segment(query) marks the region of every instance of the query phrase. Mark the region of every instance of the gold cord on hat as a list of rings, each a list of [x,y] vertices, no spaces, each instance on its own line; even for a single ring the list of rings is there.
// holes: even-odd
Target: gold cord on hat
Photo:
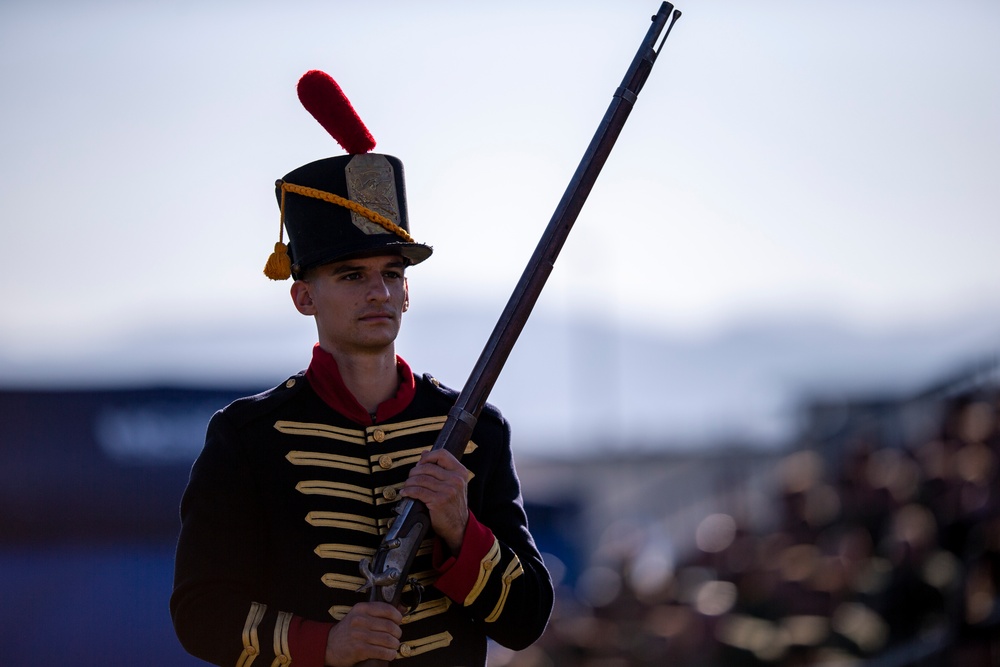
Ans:
[[[410,244],[415,242],[407,231],[384,216],[356,202],[332,193],[321,190],[279,181],[283,201],[285,192],[290,192],[304,196],[318,199],[344,207],[361,215],[392,233],[397,235]],[[284,208],[282,204],[282,221],[284,216]]]
[[[275,243],[274,250],[269,257],[266,263],[263,271],[266,276],[273,280],[287,280],[291,275],[291,260],[287,253],[287,246],[283,242],[284,220],[284,208],[285,192],[282,188],[280,209],[281,213],[279,221],[279,242]]]
[[[281,189],[279,232],[279,242],[275,243],[274,251],[268,259],[264,269],[264,275],[273,280],[285,280],[291,276],[291,261],[287,254],[287,247],[283,242],[284,219],[285,213],[285,196],[287,192],[322,200],[348,209],[375,223],[409,243],[415,242],[407,231],[384,216],[358,203],[335,194],[317,189],[293,184],[278,179],[276,185]]]

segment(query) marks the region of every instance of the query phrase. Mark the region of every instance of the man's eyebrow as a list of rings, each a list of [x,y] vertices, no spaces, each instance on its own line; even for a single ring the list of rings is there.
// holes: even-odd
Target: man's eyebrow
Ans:
[[[359,265],[341,264],[343,265],[336,266],[333,270],[333,273],[336,274],[349,273],[364,270],[365,266]]]
[[[368,266],[359,264],[343,264],[333,268],[333,273],[336,274],[349,273],[359,271],[363,271],[369,268]],[[391,268],[393,269],[406,268],[407,264],[406,260],[402,258],[390,261],[381,268]]]

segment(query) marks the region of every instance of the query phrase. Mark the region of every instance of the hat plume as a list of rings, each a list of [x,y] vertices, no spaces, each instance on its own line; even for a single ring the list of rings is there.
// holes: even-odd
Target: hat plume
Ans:
[[[350,154],[367,153],[375,147],[376,142],[339,86],[328,74],[319,70],[310,70],[301,77],[297,86],[298,97],[303,105],[328,133]]]

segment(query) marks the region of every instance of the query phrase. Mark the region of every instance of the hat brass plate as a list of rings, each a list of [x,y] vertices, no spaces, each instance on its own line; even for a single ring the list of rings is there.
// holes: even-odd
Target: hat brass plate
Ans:
[[[393,169],[389,161],[382,155],[369,153],[355,155],[347,166],[345,172],[349,199],[382,215],[398,225],[400,221],[399,208]],[[351,215],[353,224],[367,234],[383,234],[391,232],[352,210]]]

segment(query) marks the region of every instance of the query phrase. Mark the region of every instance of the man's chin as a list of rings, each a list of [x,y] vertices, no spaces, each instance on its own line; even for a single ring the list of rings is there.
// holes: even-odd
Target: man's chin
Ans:
[[[364,336],[359,342],[359,347],[363,347],[373,351],[379,351],[392,346],[397,338],[399,330],[397,326],[390,326],[387,324],[379,330],[370,331],[368,336]]]

